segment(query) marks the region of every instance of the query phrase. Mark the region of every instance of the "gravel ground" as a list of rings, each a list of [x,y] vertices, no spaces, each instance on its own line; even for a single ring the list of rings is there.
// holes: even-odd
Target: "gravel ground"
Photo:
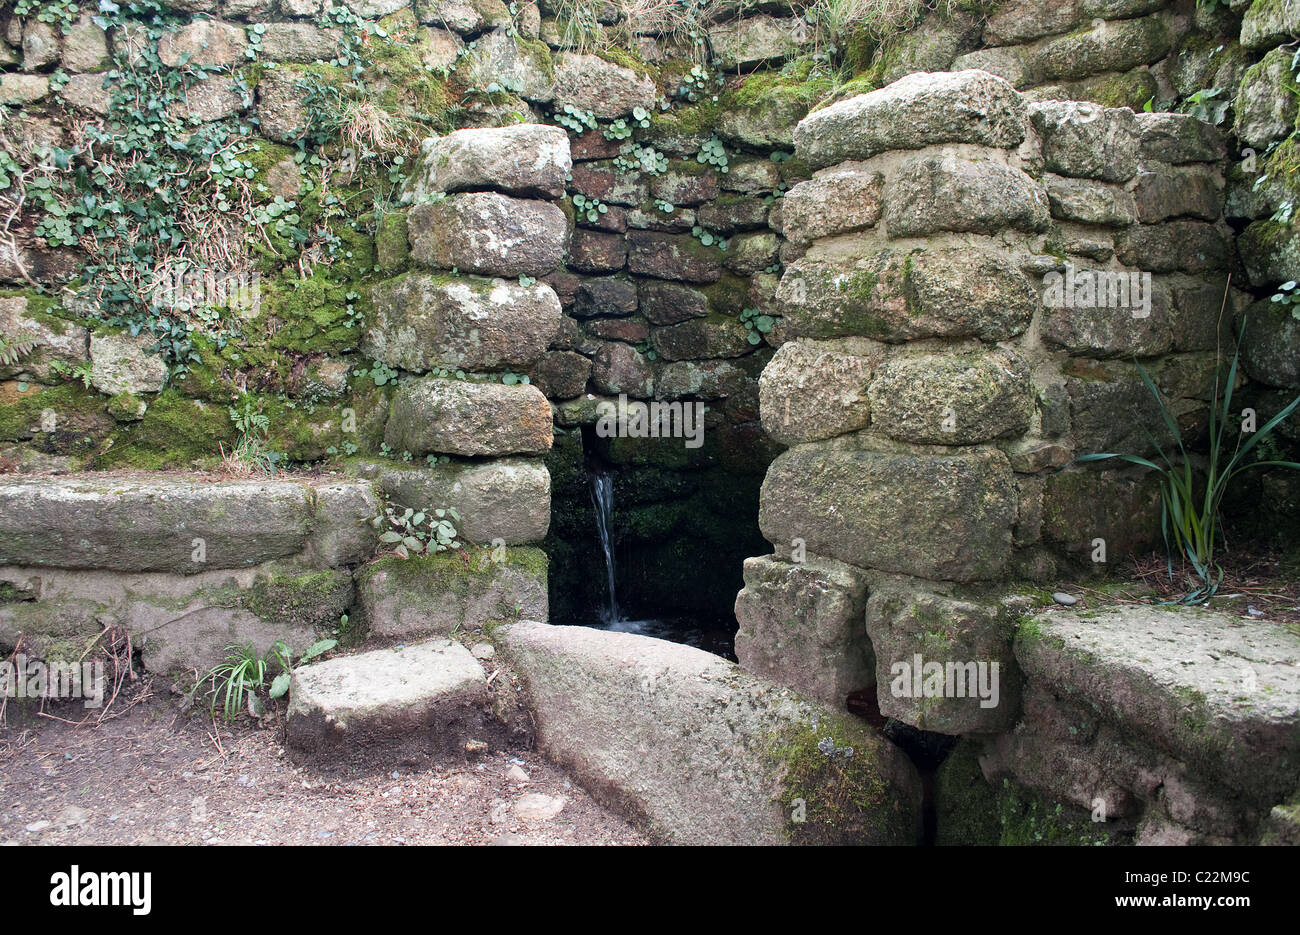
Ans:
[[[645,845],[646,839],[626,821],[600,806],[559,768],[531,750],[489,755],[460,765],[416,770],[323,773],[293,765],[281,747],[282,722],[274,716],[263,726],[216,723],[204,714],[184,713],[175,701],[151,696],[100,725],[82,727],[8,708],[9,727],[0,728],[0,844],[121,844],[540,844]],[[52,712],[66,718],[81,718],[85,711],[72,707]]]

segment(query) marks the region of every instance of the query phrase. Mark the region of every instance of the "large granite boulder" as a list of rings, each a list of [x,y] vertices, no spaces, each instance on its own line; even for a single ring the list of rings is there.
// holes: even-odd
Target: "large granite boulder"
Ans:
[[[899,749],[858,722],[747,673],[735,665],[701,650],[633,634],[522,621],[498,632],[503,655],[519,677],[534,718],[539,750],[574,773],[592,792],[626,813],[640,817],[654,839],[679,844],[913,843],[918,836],[920,791],[915,769]]]

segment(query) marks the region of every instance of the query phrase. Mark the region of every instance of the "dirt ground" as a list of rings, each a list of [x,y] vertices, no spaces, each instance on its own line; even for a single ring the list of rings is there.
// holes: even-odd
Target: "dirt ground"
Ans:
[[[0,844],[195,844],[312,845],[405,844],[640,845],[646,839],[621,818],[600,806],[559,768],[532,751],[492,754],[449,768],[326,773],[298,767],[289,760],[280,741],[282,720],[273,718],[266,727],[212,721],[206,713],[186,712],[164,691],[129,707],[117,718],[83,728],[9,707],[7,727],[0,728]],[[84,710],[66,704],[51,712],[68,719],[84,717]]]

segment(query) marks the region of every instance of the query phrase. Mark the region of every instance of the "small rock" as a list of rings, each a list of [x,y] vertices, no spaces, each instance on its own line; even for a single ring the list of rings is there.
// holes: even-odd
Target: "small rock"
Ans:
[[[1078,598],[1067,593],[1061,592],[1053,592],[1052,597],[1057,603],[1066,606],[1071,606],[1078,603]]]
[[[518,765],[512,765],[507,772],[507,778],[516,782],[526,782],[530,779],[529,774]]]
[[[472,647],[472,655],[477,659],[481,661],[485,661],[493,659],[496,651],[493,645],[486,643],[479,643]]]
[[[87,815],[84,810],[75,806],[69,806],[61,811],[57,819],[57,824],[62,827],[69,828],[78,825],[86,824],[87,819]]]
[[[51,827],[52,823],[47,820],[41,820],[29,824],[25,826],[25,831],[32,833],[39,833]]]
[[[553,819],[562,811],[567,801],[564,797],[556,797],[538,793],[532,793],[522,796],[515,804],[515,813],[519,818],[529,821],[544,821]]]

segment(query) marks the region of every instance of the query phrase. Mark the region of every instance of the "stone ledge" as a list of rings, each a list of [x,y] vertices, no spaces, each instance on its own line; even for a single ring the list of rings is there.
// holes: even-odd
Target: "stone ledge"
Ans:
[[[97,641],[106,628],[120,625],[127,630],[148,672],[181,676],[206,671],[226,658],[230,644],[251,643],[260,655],[279,639],[298,652],[334,630],[353,602],[353,576],[345,569],[314,570],[292,562],[273,562],[251,568],[206,571],[195,574],[141,573],[0,566],[0,589],[7,593],[0,605],[0,646],[15,647],[21,637],[26,652],[45,659],[77,658]]]
[[[368,482],[273,479],[211,481],[201,476],[163,474],[146,477],[114,475],[78,475],[0,479],[0,564],[138,572],[168,572],[191,574],[214,569],[243,568],[304,553],[316,568],[358,563],[372,552],[376,534],[367,521],[380,513],[379,499]]]
[[[882,89],[848,99],[809,114],[795,129],[796,154],[811,167],[820,168],[847,160],[867,158],[889,150],[917,149],[940,143],[970,143],[1008,149],[1019,145],[1026,133],[1026,105],[1009,82],[987,72],[972,70],[958,72],[920,73],[907,76]]]
[[[384,556],[356,572],[358,620],[374,636],[410,638],[448,636],[461,629],[468,630],[520,619],[547,619],[549,614],[547,580],[548,560],[546,554],[537,548],[522,547],[467,555],[454,551],[402,559],[395,556]]]
[[[1275,625],[1192,608],[1130,606],[1093,612],[1046,611],[1022,625],[1016,640],[1016,656],[1030,682],[1040,682],[1055,694],[1089,706],[1117,728],[1187,763],[1191,770],[1244,796],[1271,806],[1293,793],[1300,764],[1300,638]]]

